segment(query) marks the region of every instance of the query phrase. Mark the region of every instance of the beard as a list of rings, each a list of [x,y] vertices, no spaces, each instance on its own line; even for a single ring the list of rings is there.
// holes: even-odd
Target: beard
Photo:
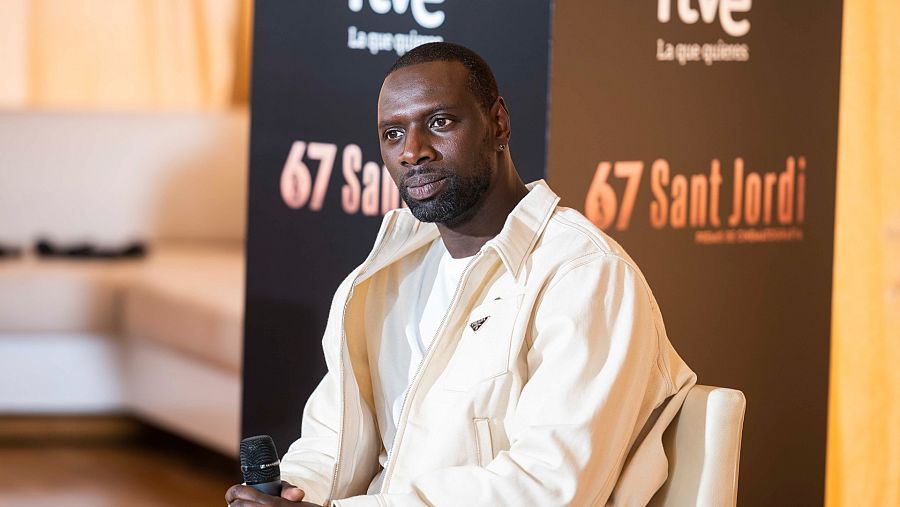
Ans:
[[[439,171],[412,171],[405,176],[407,178],[417,174],[438,174],[445,179],[445,189],[431,199],[420,201],[411,197],[405,184],[399,186],[401,196],[415,218],[423,222],[431,222],[452,225],[463,222],[476,212],[484,196],[490,187],[492,172],[488,158],[485,156],[478,160],[475,169],[470,175],[462,177],[455,171],[451,169],[443,169]]]

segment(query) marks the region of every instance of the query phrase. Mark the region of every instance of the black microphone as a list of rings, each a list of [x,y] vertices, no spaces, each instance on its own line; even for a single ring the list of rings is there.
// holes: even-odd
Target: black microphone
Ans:
[[[251,486],[259,491],[272,496],[280,496],[282,488],[280,474],[280,463],[274,442],[269,435],[259,435],[243,439],[240,444],[240,462],[244,480],[247,485]]]

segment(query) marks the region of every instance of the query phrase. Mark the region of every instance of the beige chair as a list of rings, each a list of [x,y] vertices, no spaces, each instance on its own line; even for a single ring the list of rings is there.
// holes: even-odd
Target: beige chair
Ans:
[[[678,507],[683,506],[722,507],[736,505],[741,439],[746,401],[742,391],[701,385],[695,385],[688,394],[679,413],[662,438],[669,462],[669,478],[650,502],[650,506]]]

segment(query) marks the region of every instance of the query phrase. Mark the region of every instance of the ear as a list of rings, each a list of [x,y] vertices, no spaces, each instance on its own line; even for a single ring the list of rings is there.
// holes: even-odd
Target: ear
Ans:
[[[498,144],[508,145],[511,134],[511,129],[509,113],[504,100],[502,96],[498,96],[489,113],[489,120],[494,130],[494,141]]]

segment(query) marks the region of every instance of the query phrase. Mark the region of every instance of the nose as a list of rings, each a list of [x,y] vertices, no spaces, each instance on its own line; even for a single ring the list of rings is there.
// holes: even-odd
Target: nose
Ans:
[[[436,153],[431,143],[428,134],[417,128],[411,128],[406,134],[404,142],[404,148],[400,156],[400,164],[405,167],[412,166],[417,166],[435,160]]]

